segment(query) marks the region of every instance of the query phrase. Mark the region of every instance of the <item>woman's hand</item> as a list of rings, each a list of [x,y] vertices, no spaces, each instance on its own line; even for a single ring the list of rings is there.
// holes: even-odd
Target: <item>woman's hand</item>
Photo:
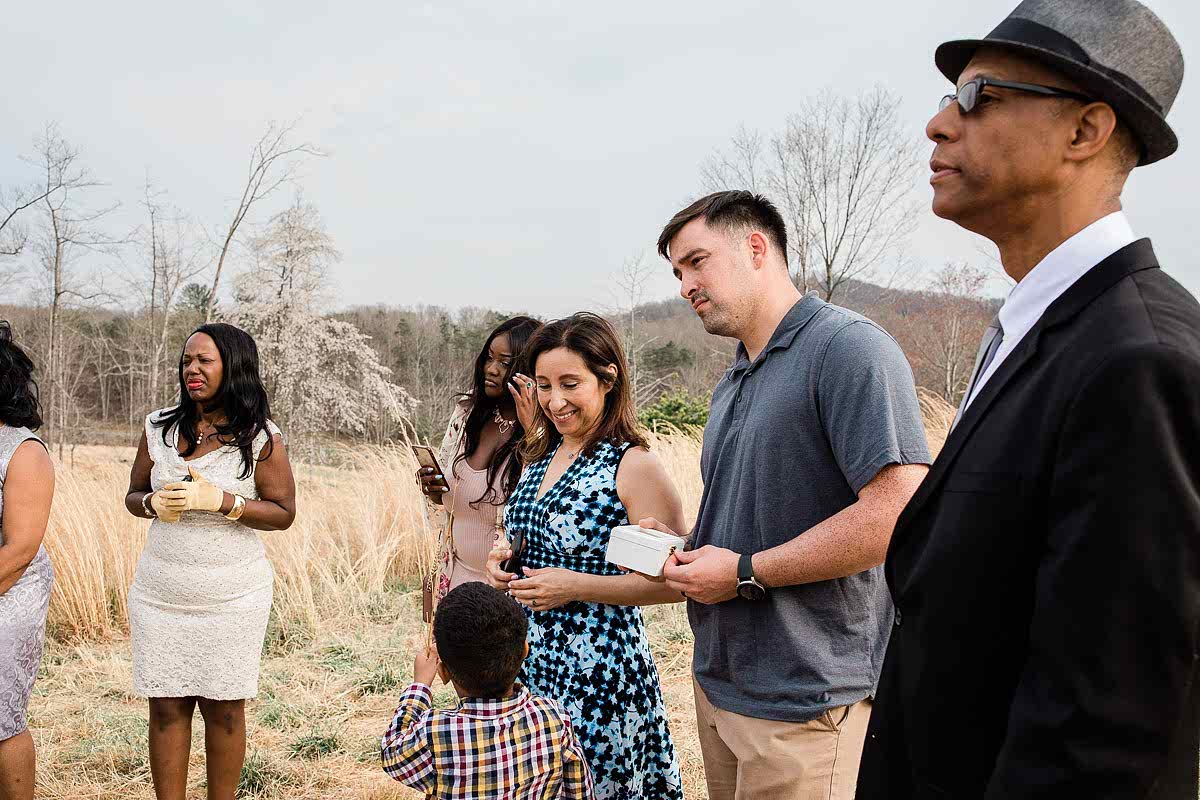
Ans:
[[[161,492],[152,492],[150,497],[149,504],[154,511],[156,517],[163,522],[175,523],[179,521],[185,503],[184,499],[174,500],[167,500]]]
[[[444,476],[431,467],[420,467],[417,471],[417,477],[423,494],[437,504],[442,504],[444,494],[449,492],[449,487]]]
[[[189,467],[190,482],[180,481],[167,484],[157,494],[161,495],[167,507],[180,512],[190,510],[220,512],[224,503],[224,492],[206,479],[193,468]]]
[[[507,387],[514,400],[514,404],[518,419],[526,432],[531,431],[537,416],[538,403],[536,389],[533,379],[517,372],[510,380]]]
[[[517,601],[535,611],[544,611],[556,608],[576,600],[576,573],[566,569],[550,567],[538,569],[525,567],[523,572],[528,577],[512,580],[508,584],[509,592]]]
[[[502,591],[508,591],[510,582],[519,576],[504,571],[499,564],[512,556],[512,551],[508,542],[501,537],[497,537],[496,544],[490,552],[487,561],[485,572],[488,582],[492,587]]]

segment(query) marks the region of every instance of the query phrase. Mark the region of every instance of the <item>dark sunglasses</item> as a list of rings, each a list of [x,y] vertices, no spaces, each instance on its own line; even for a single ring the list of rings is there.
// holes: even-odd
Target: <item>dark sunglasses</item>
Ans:
[[[1061,89],[1033,84],[1006,81],[980,77],[967,82],[957,89],[957,93],[945,95],[940,101],[939,112],[944,110],[956,101],[962,114],[971,113],[977,106],[983,89],[988,86],[1022,91],[1046,97],[1060,97],[1073,99],[1088,103],[1094,102],[1092,99],[1081,94]]]

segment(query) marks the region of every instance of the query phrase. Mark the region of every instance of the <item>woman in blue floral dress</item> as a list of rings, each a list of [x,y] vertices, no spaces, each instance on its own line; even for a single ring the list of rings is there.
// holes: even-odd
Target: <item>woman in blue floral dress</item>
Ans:
[[[683,529],[681,501],[663,468],[637,429],[625,359],[616,332],[597,315],[583,313],[545,325],[529,342],[528,359],[536,377],[539,414],[526,443],[527,470],[510,498],[505,520],[510,539],[518,534],[524,537],[523,578],[500,570],[499,562],[511,555],[505,542],[491,552],[488,573],[492,584],[507,590],[528,609],[530,651],[520,680],[531,692],[556,699],[568,710],[593,772],[598,800],[683,800],[678,761],[669,732],[663,698],[639,606],[683,600],[679,594],[644,576],[624,573],[604,559],[611,528],[649,517],[673,522],[672,529]]]

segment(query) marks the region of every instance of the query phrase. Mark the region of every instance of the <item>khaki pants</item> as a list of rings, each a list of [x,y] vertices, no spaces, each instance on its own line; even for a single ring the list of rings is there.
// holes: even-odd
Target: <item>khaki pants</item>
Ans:
[[[859,766],[871,709],[870,699],[828,711],[812,721],[801,723],[784,722],[752,718],[712,707],[698,683],[694,681],[698,728],[710,800],[853,800]]]

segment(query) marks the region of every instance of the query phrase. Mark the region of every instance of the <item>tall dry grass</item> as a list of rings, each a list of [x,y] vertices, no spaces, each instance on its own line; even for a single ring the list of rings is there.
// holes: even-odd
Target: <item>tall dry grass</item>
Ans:
[[[276,575],[272,634],[285,638],[313,631],[322,620],[370,613],[384,589],[415,585],[428,565],[436,535],[437,520],[426,517],[424,501],[415,481],[416,462],[407,447],[347,449],[341,467],[296,466],[299,513],[291,530],[261,534]],[[74,467],[61,465],[46,544],[57,574],[48,623],[56,637],[67,640],[110,640],[127,632],[126,596],[150,523],[126,513],[123,504],[133,449],[91,447],[77,450]],[[695,511],[701,494],[698,437],[676,432],[652,435],[652,446],[682,492],[685,508]]]
[[[341,467],[296,465],[299,515],[290,531],[262,533],[276,576],[274,614],[278,634],[284,637],[315,628],[322,619],[369,611],[381,591],[393,584],[414,584],[429,563],[436,532],[414,478],[416,463],[407,447],[347,449]],[[61,466],[46,545],[58,575],[49,613],[53,634],[67,640],[107,640],[127,632],[126,598],[149,523],[126,513],[122,502],[133,456],[132,448],[79,448],[72,467]],[[703,491],[698,467],[701,443],[698,431],[651,433],[651,445],[679,489],[690,526]],[[922,391],[919,397],[932,452],[940,451],[955,410],[938,396]]]
[[[403,800],[416,796],[386,778],[378,768],[378,738],[391,716],[396,694],[411,677],[410,644],[420,635],[418,578],[429,563],[435,535],[414,478],[416,466],[409,450],[397,448],[347,450],[341,468],[296,465],[299,513],[292,530],[262,534],[275,572],[275,594],[258,698],[248,705],[249,747],[241,796],[295,800],[355,799]],[[57,491],[46,543],[58,575],[50,610],[51,637],[31,705],[31,726],[39,752],[38,793],[51,800],[84,797],[106,800],[151,794],[145,703],[131,694],[126,598],[149,523],[126,513],[122,502],[134,453],[132,448],[79,447],[69,463],[59,465]],[[692,636],[682,604],[649,608],[647,625],[683,775],[686,798],[706,798],[691,690]],[[652,434],[651,445],[679,489],[690,526],[703,491],[699,471],[701,442],[697,431]],[[954,411],[933,396],[921,396],[931,446],[939,448]],[[202,727],[194,728],[188,800],[204,798]],[[453,703],[452,692],[441,686],[435,698],[440,706]]]

